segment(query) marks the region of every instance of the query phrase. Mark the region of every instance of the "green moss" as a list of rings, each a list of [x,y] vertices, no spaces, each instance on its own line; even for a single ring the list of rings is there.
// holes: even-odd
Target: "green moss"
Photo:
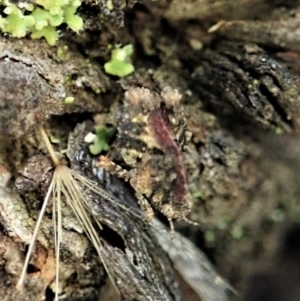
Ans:
[[[34,17],[30,16],[24,16],[22,12],[17,6],[13,5],[12,5],[5,8],[4,12],[7,16],[4,21],[2,18],[2,24],[1,28],[3,32],[7,32],[11,34],[13,38],[14,37],[20,38],[25,36],[27,32],[28,29],[32,27],[35,23],[35,21]]]
[[[218,223],[217,227],[219,228],[217,229],[223,230],[227,229],[227,228],[229,225],[231,221],[229,217],[223,217]]]
[[[245,233],[244,232],[243,228],[239,226],[234,226],[231,230],[231,235],[234,239],[238,240],[242,239]]]
[[[116,129],[115,128],[111,128],[101,125],[96,128],[96,134],[95,138],[93,142],[89,147],[90,152],[94,155],[100,154],[103,151],[108,151],[109,149],[109,143],[111,139],[114,135],[116,133]]]
[[[106,3],[107,8],[111,11],[114,9],[114,5],[112,1],[113,0],[108,0]]]
[[[83,21],[81,17],[77,15],[76,16],[76,11],[79,6],[80,6],[80,2],[78,1],[72,1],[70,4],[65,7],[64,14],[65,21],[68,25],[73,31],[77,32],[83,29]]]
[[[33,16],[35,20],[35,26],[34,26],[36,30],[41,30],[45,27],[48,27],[49,25],[55,27],[61,25],[63,21],[63,16],[59,15],[51,15],[49,11],[44,10],[40,8],[36,8],[32,13],[31,16]]]
[[[0,27],[1,29],[5,27],[4,26],[6,25],[6,19],[1,16],[0,17]]]
[[[133,46],[130,44],[123,47],[124,48],[119,48],[112,50],[111,60],[106,63],[105,62],[104,68],[105,72],[111,75],[114,75],[120,77],[124,77],[134,72],[134,67],[131,62],[130,58],[133,53]]]
[[[65,98],[65,101],[64,99],[65,104],[69,104],[73,103],[75,99],[73,98],[75,97],[69,96]]]
[[[203,192],[201,190],[197,190],[193,192],[192,195],[193,198],[203,198]]]
[[[61,142],[60,138],[55,136],[51,134],[49,138],[50,138],[51,143],[55,144],[59,144]]]
[[[37,0],[29,4],[27,3],[14,4],[6,0],[0,0],[0,7],[3,9],[3,13],[0,17],[0,32],[10,33],[14,37],[20,38],[25,36],[30,33],[32,38],[37,39],[44,37],[49,45],[54,45],[58,37],[58,35],[56,27],[64,23],[66,23],[72,30],[77,32],[83,28],[83,21],[81,17],[76,14],[77,8],[81,5],[82,1],[80,0]]]
[[[46,27],[44,27],[40,30],[34,30],[31,35],[31,38],[35,39],[39,39],[43,37],[45,38],[47,42],[50,46],[54,46],[58,37],[58,34],[54,27],[48,26]]]
[[[284,133],[284,130],[282,128],[278,127],[276,127],[275,132],[277,135],[280,135]]]
[[[274,209],[271,215],[271,219],[276,222],[283,222],[285,218],[285,214],[284,210],[280,209]]]
[[[210,230],[206,230],[204,235],[205,239],[206,242],[209,243],[215,242],[216,236],[214,232]]]

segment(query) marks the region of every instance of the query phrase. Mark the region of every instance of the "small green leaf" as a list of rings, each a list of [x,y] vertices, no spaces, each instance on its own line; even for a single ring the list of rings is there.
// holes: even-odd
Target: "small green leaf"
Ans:
[[[63,21],[63,16],[61,15],[52,15],[47,11],[43,9],[39,8],[37,8],[32,12],[31,17],[32,15],[35,19],[35,28],[36,30],[40,30],[45,27],[50,25],[54,27],[61,25]]]
[[[101,125],[102,126],[98,126],[95,131],[96,132],[96,136],[93,142],[89,147],[90,152],[94,155],[100,154],[103,151],[108,151],[109,149],[109,143],[111,139],[114,135],[116,133],[116,129],[114,128],[108,127]]]
[[[35,39],[39,39],[43,37],[45,38],[47,42],[50,46],[54,46],[58,38],[58,34],[55,28],[50,26],[45,26],[47,27],[44,27],[40,30],[36,30],[32,32],[31,37],[31,38]]]
[[[2,31],[5,32],[11,33],[12,37],[21,38],[21,37],[25,37],[27,33],[29,28],[30,28],[34,25],[35,21],[35,19],[31,16],[24,16],[21,10],[16,7],[16,6],[12,5],[11,6],[4,9],[4,13],[8,14],[7,18],[6,19],[6,23],[2,22]]]
[[[77,9],[78,8],[73,5],[69,5],[65,7],[64,15],[65,19],[65,21],[72,30],[76,32],[83,29],[83,19],[79,16],[75,14]]]
[[[134,68],[132,64],[124,61],[113,60],[115,61],[110,61],[106,63],[105,62],[104,68],[105,72],[111,75],[114,75],[120,77],[124,77],[134,72]]]
[[[119,48],[112,50],[111,60],[106,63],[105,62],[104,68],[105,72],[111,75],[114,75],[120,77],[124,77],[134,72],[134,67],[131,62],[130,57],[132,55],[133,51],[133,46],[130,44],[123,47],[124,48]]]
[[[64,101],[66,105],[67,104],[70,104],[74,102],[75,98],[71,96],[67,96],[69,97],[66,97]]]

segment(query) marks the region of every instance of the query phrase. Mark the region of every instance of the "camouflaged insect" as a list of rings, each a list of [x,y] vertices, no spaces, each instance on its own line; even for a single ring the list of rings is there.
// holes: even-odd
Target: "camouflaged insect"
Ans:
[[[180,102],[181,96],[177,91],[165,86],[160,95],[145,88],[131,88],[125,94],[123,105],[119,107],[112,113],[113,121],[118,131],[117,137],[107,157],[101,156],[98,166],[113,174],[123,178],[131,184],[135,191],[140,206],[146,213],[147,219],[151,220],[154,216],[152,207],[164,214],[168,218],[173,232],[172,219],[186,219],[186,215],[190,212],[192,205],[192,199],[188,191],[186,175],[182,154],[183,148],[189,139],[189,134],[186,129],[186,122]]]

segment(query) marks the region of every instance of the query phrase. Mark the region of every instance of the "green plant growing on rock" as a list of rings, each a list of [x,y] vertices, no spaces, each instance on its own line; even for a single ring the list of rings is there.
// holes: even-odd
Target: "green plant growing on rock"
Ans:
[[[7,16],[6,18],[1,17],[1,31],[11,33],[12,36],[17,38],[24,37],[27,33],[28,30],[34,26],[35,22],[35,21],[34,17],[30,16],[24,16],[21,10],[16,6],[12,4],[11,4],[4,9],[4,13],[8,15]]]
[[[124,77],[134,72],[134,67],[131,62],[131,58],[130,58],[133,53],[133,45],[129,44],[121,48],[112,49],[111,60],[106,63],[105,62],[104,69],[107,74],[114,75],[120,77]]]
[[[89,147],[90,152],[94,155],[100,154],[103,151],[108,151],[109,149],[109,142],[116,132],[116,129],[112,127],[108,127],[101,125],[97,127],[96,127],[95,131],[96,135],[95,135],[92,143]]]
[[[21,38],[31,33],[31,38],[38,39],[44,37],[49,45],[55,45],[58,35],[57,27],[64,23],[66,23],[73,31],[77,32],[83,29],[83,20],[80,16],[76,15],[77,8],[81,5],[82,1],[80,0],[38,0],[32,3],[12,3],[7,0],[0,0],[0,7],[3,8],[3,12],[0,18],[0,31],[4,33],[9,33],[12,37]]]

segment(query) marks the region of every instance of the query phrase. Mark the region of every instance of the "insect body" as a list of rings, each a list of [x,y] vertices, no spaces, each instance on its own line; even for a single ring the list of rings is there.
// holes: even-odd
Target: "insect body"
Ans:
[[[112,147],[118,155],[114,155],[113,150],[107,157],[101,156],[97,167],[102,167],[109,172],[123,178],[128,181],[134,189],[139,203],[150,221],[153,217],[153,208],[164,214],[169,219],[173,231],[172,219],[186,219],[186,215],[190,212],[192,205],[192,200],[187,187],[187,182],[182,153],[183,148],[189,139],[184,116],[180,103],[181,95],[169,87],[165,87],[159,95],[145,88],[131,88],[125,94],[124,104],[113,112],[113,119],[118,131],[116,141]],[[120,159],[123,163],[124,168],[114,162]]]

